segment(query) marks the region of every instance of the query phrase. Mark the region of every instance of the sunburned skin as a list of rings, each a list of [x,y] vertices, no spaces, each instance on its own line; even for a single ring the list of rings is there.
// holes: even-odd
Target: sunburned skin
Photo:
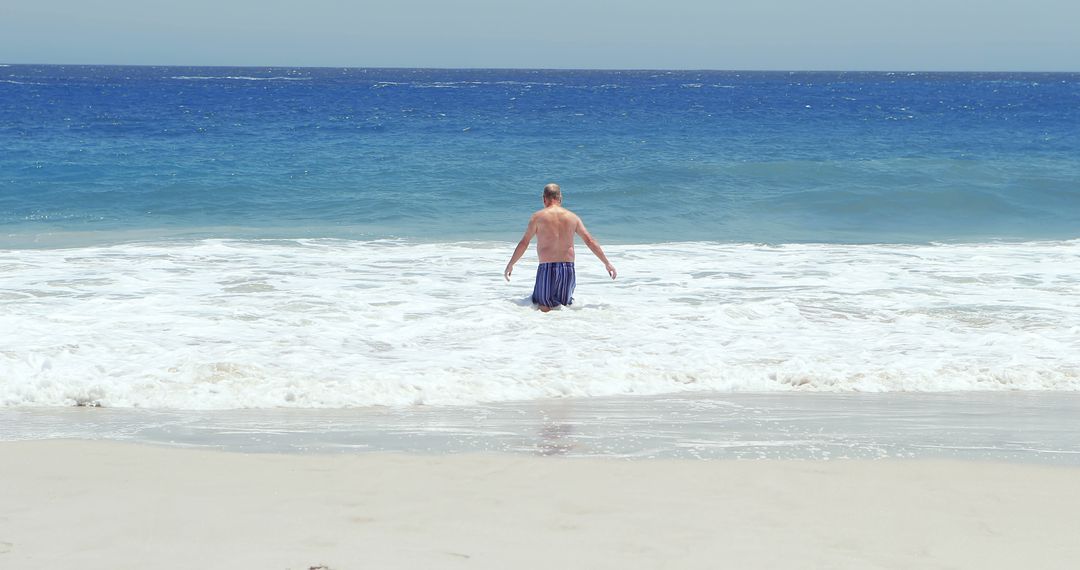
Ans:
[[[574,240],[575,234],[582,234],[584,239],[588,235],[579,217],[572,212],[558,205],[554,205],[538,211],[531,217],[529,224],[537,238],[537,250],[540,263],[570,261],[575,261]]]

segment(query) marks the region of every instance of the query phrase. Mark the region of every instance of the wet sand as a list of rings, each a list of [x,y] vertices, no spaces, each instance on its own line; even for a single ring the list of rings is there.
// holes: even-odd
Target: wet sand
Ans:
[[[785,393],[705,393],[577,399],[572,398],[453,406],[378,407],[335,409],[156,410],[137,408],[0,408],[0,441],[66,438],[147,443],[174,446],[265,453],[332,453],[405,452],[437,455],[447,453],[505,453],[648,459],[931,459],[997,461],[1080,466],[1080,392],[834,393],[793,392]]]

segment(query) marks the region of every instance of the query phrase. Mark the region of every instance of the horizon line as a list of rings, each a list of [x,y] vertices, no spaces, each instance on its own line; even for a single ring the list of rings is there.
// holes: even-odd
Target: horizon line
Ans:
[[[467,67],[433,66],[414,67],[404,66],[347,66],[313,65],[290,66],[286,65],[241,65],[219,64],[208,65],[186,64],[63,63],[36,63],[0,62],[1,66],[95,67],[142,67],[165,68],[201,68],[304,69],[361,69],[384,70],[434,70],[457,71],[574,71],[597,72],[704,72],[759,73],[907,73],[937,74],[992,73],[1080,74],[1080,70],[1018,70],[1014,69],[976,70],[884,69],[867,69],[863,68],[841,69],[816,68],[809,69],[767,68],[623,68],[609,67],[602,68],[574,67]]]

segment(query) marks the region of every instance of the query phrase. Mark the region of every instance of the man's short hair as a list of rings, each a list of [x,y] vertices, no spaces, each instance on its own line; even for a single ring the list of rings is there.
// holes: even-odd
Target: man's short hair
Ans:
[[[551,200],[555,200],[561,202],[562,198],[561,190],[558,184],[553,183],[549,183],[544,187],[543,196],[545,201]]]

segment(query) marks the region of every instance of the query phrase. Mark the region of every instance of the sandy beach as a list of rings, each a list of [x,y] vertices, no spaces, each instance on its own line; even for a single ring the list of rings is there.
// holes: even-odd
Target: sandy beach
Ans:
[[[112,442],[49,440],[0,443],[4,467],[0,472],[0,568],[78,568],[86,570],[124,568],[337,569],[366,568],[1072,568],[1080,557],[1080,496],[1075,487],[1078,468],[976,461],[920,460],[754,461],[638,460],[486,454],[254,454]]]

